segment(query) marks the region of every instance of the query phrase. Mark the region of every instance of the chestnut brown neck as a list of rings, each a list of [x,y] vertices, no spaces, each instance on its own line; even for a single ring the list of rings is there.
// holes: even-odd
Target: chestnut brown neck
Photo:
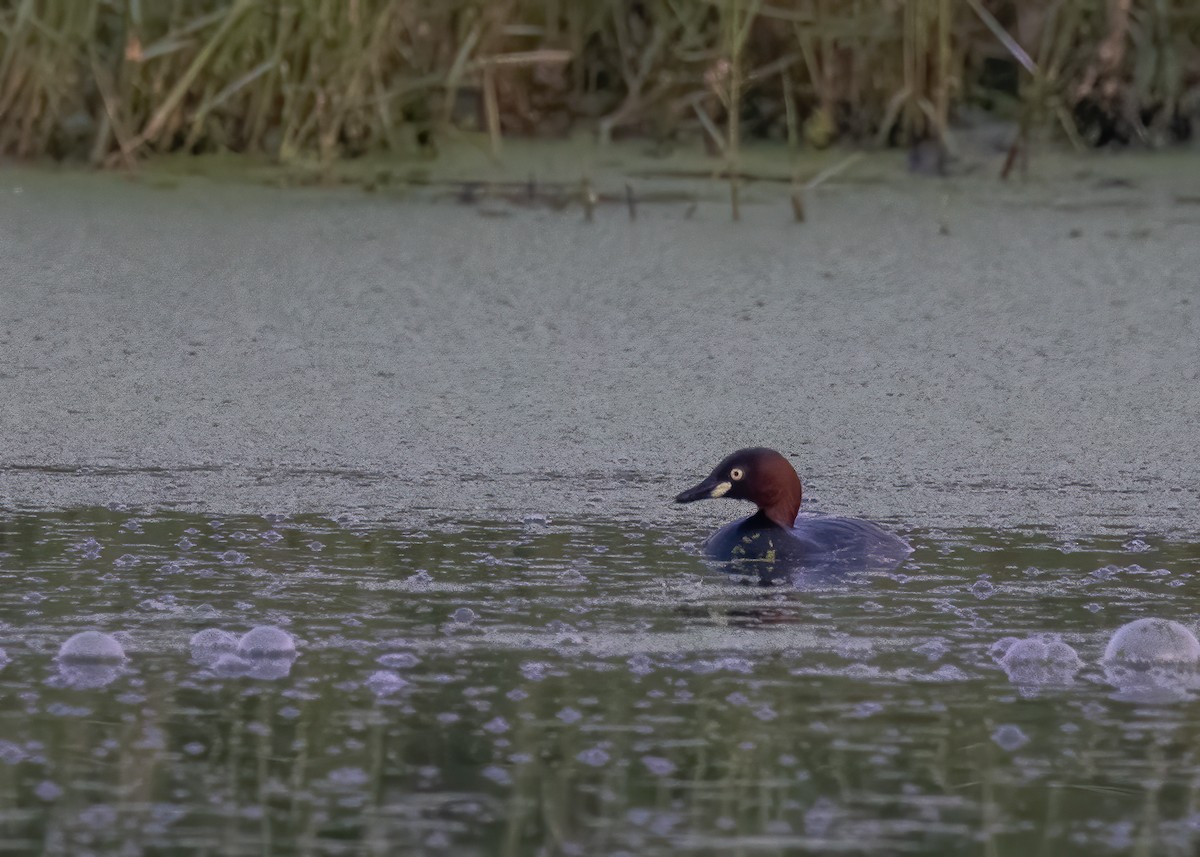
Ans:
[[[802,496],[802,488],[799,480],[793,472],[791,481],[782,477],[755,499],[761,511],[775,523],[782,527],[789,528],[793,527],[801,506]]]

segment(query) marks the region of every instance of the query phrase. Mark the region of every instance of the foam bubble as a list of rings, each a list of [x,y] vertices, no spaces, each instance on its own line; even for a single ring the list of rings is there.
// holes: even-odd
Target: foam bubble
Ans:
[[[1200,682],[1196,668],[1200,659],[1200,643],[1186,627],[1174,621],[1155,618],[1146,618],[1126,624],[1115,632],[1106,649],[1103,663],[1106,681],[1118,688],[1117,698],[1146,703],[1170,702],[1187,698]]]
[[[376,696],[388,696],[401,690],[408,685],[407,681],[395,672],[388,670],[380,670],[373,673],[366,681],[368,687]]]
[[[206,665],[216,662],[222,655],[235,652],[238,647],[238,638],[230,632],[214,628],[208,628],[198,632],[191,637],[190,644],[192,656],[195,661]]]
[[[1145,618],[1128,623],[1117,630],[1107,645],[1104,655],[1105,662],[1135,666],[1165,665],[1193,665],[1200,661],[1200,643],[1190,630],[1178,622],[1159,618]]]
[[[1083,663],[1074,649],[1068,644],[1052,637],[1033,637],[1012,642],[1006,649],[998,661],[1011,682],[1022,685],[1063,685],[1071,683],[1076,673],[1083,667]]]
[[[1009,752],[1013,752],[1028,743],[1029,738],[1018,726],[1011,724],[1005,724],[998,727],[992,735],[992,740],[1003,749]]]
[[[294,639],[288,632],[274,626],[259,626],[246,633],[239,641],[237,647],[237,654],[243,658],[281,658],[292,657],[297,653]]]
[[[74,635],[64,642],[59,651],[58,658],[63,663],[85,664],[92,663],[111,663],[124,661],[126,656],[120,644],[113,636],[97,631],[84,631]]]

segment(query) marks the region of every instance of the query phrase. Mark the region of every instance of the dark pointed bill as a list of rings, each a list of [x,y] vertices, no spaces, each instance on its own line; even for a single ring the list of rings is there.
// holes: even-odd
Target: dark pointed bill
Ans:
[[[687,503],[710,498],[719,498],[731,489],[732,484],[715,476],[710,476],[698,484],[678,494],[674,501],[678,503]]]

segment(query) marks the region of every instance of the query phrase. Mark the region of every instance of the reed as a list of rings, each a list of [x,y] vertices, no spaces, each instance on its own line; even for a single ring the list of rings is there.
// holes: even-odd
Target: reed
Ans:
[[[465,130],[485,131],[497,155],[505,135],[560,135],[574,128],[593,128],[601,141],[634,134],[666,147],[699,139],[724,158],[731,176],[744,139],[770,138],[821,147],[840,139],[904,145],[927,139],[943,140],[966,106],[980,107],[1021,124],[1013,161],[1034,133],[1050,127],[1080,147],[1119,141],[1155,145],[1189,136],[1200,121],[1200,5],[1188,0],[714,0],[185,0],[10,0],[0,8],[0,154],[22,158],[80,158],[104,166],[130,166],[157,152],[245,152],[325,163],[378,151],[431,155],[440,140]]]

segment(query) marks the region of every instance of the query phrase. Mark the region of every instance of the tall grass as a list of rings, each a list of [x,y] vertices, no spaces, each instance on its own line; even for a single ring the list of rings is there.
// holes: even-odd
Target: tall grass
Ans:
[[[510,134],[558,135],[579,127],[594,128],[601,140],[636,134],[664,146],[697,137],[728,159],[733,176],[740,138],[785,138],[793,145],[824,146],[839,138],[898,144],[945,136],[955,119],[973,106],[1019,120],[1023,135],[1044,126],[1058,127],[1078,145],[1179,139],[1200,122],[1200,5],[1192,0],[5,0],[0,6],[0,155],[89,159],[99,165],[131,165],[153,152],[235,151],[330,160],[376,151],[435,152],[438,141],[462,128],[488,131],[495,152]]]

